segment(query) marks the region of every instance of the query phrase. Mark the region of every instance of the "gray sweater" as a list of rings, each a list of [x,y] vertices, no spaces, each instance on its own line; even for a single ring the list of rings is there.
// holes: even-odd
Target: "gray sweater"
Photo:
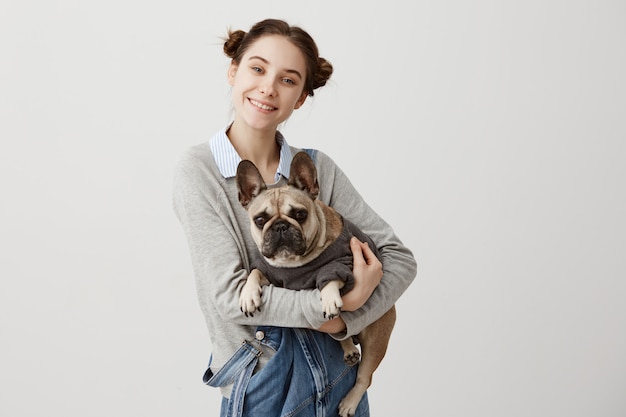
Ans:
[[[270,285],[263,290],[263,309],[252,317],[246,317],[240,310],[238,301],[240,292],[251,269],[252,259],[260,256],[249,229],[249,217],[239,201],[235,177],[225,178],[220,174],[208,142],[189,148],[181,157],[175,168],[173,184],[173,199],[174,209],[186,236],[194,272],[199,304],[205,318],[211,343],[212,360],[211,369],[217,371],[239,347],[243,340],[254,340],[256,325],[269,325],[287,327],[318,328],[325,322],[320,310],[320,293],[318,289],[297,291]],[[383,279],[370,298],[359,310],[340,314],[347,326],[345,333],[332,335],[339,340],[356,334],[387,311],[397,300],[415,278],[417,265],[412,253],[400,240],[389,225],[370,208],[354,188],[346,176],[326,154],[318,151],[316,159],[321,200],[330,205],[356,225],[375,242],[382,260],[384,273]],[[260,366],[264,365],[273,353],[266,350],[260,358]],[[287,179],[283,178],[276,185],[283,185]],[[228,389],[222,389],[223,395],[228,396]],[[300,149],[291,147],[292,155]]]

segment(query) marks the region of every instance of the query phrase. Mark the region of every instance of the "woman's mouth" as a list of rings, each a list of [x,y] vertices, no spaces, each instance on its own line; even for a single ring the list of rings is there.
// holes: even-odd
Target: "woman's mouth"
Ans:
[[[248,99],[251,104],[260,109],[267,111],[272,111],[278,109],[275,107],[270,106],[249,98],[250,99]]]

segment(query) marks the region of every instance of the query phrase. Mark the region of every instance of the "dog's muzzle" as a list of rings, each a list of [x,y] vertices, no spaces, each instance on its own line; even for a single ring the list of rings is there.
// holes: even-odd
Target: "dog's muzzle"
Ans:
[[[287,257],[296,255],[299,256],[305,253],[306,247],[306,243],[300,230],[285,220],[278,220],[271,225],[265,233],[263,241],[262,254],[267,258],[273,258],[279,256]]]

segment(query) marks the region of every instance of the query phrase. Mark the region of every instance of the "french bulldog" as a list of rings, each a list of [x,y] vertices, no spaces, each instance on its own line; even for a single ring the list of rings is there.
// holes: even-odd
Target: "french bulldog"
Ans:
[[[280,187],[268,188],[256,166],[250,160],[242,160],[239,164],[236,177],[239,201],[248,212],[252,236],[261,254],[260,260],[255,264],[242,289],[239,302],[242,312],[247,316],[260,309],[262,302],[262,286],[271,284],[297,290],[319,287],[321,295],[321,312],[325,318],[332,319],[339,315],[343,306],[341,296],[353,287],[352,254],[349,243],[352,235],[367,243],[379,258],[376,246],[367,236],[335,210],[318,199],[319,188],[315,164],[306,152],[298,152],[292,159],[288,184]],[[345,363],[351,366],[360,361],[355,385],[342,400],[338,410],[341,417],[353,416],[362,397],[371,384],[373,374],[385,355],[396,317],[395,305],[390,310],[360,333],[341,341]],[[360,347],[360,352],[355,343],[355,338]]]

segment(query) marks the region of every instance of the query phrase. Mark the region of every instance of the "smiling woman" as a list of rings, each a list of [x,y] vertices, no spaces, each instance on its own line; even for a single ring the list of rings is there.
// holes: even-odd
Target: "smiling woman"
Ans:
[[[200,305],[204,314],[212,343],[212,359],[205,375],[205,384],[222,389],[222,416],[338,416],[369,416],[368,396],[339,412],[340,402],[355,383],[358,367],[345,363],[340,341],[357,334],[389,310],[412,282],[416,273],[416,263],[411,252],[400,240],[389,225],[368,206],[339,167],[323,152],[313,150],[320,189],[318,198],[341,213],[372,239],[381,257],[380,261],[369,246],[353,238],[350,247],[353,257],[354,288],[342,297],[343,309],[338,317],[329,320],[323,315],[319,289],[295,290],[266,285],[262,291],[263,310],[247,316],[240,311],[239,296],[254,263],[260,256],[250,230],[247,212],[240,204],[236,181],[237,166],[242,159],[250,160],[258,169],[268,188],[281,187],[289,182],[292,157],[301,150],[288,145],[278,128],[318,88],[326,84],[333,71],[332,65],[318,54],[317,46],[308,33],[283,21],[270,19],[256,23],[249,32],[231,31],[224,42],[224,52],[232,60],[228,70],[234,113],[234,119],[208,142],[194,146],[183,155],[176,169],[174,183],[175,210],[187,237],[195,274]]]

